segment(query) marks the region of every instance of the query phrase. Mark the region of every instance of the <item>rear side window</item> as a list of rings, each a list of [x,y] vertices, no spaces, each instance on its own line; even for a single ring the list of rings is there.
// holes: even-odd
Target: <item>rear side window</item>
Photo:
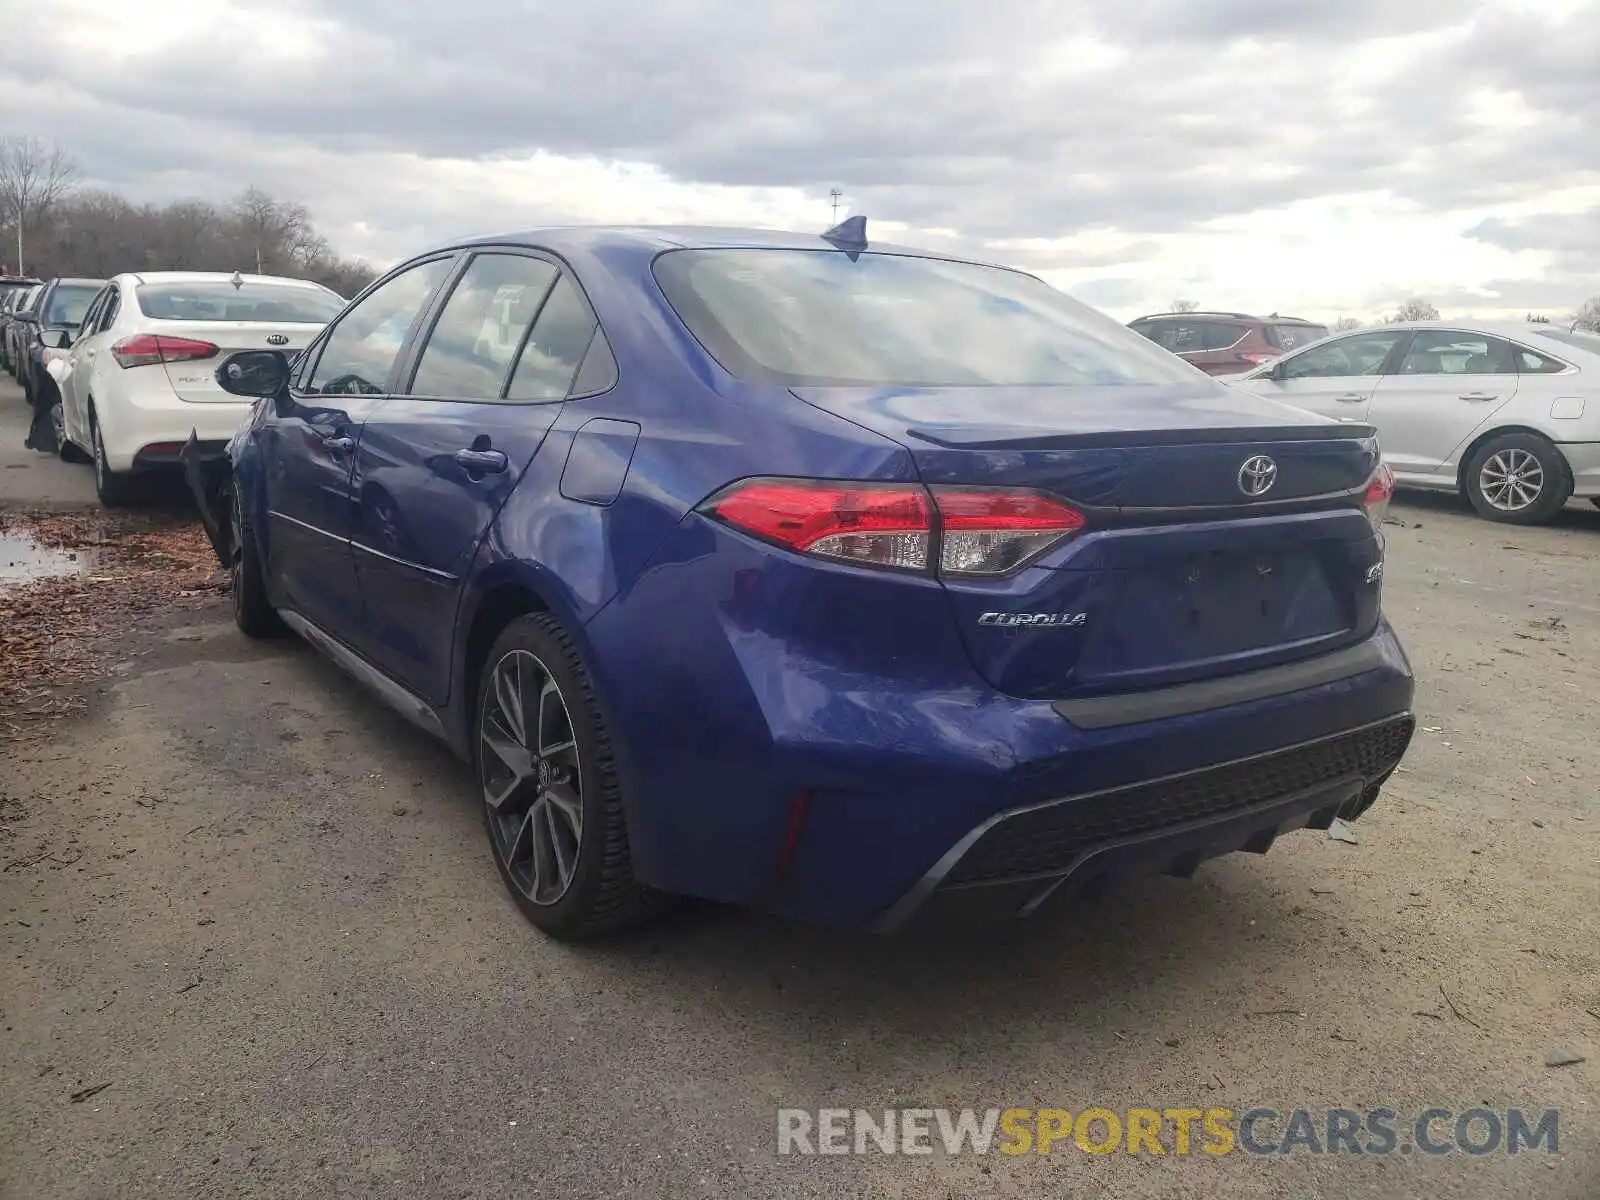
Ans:
[[[1320,326],[1294,324],[1296,325],[1268,325],[1264,327],[1267,339],[1274,347],[1286,351],[1304,346],[1328,336],[1329,330]]]
[[[192,322],[263,322],[324,325],[341,311],[344,301],[334,294],[315,287],[276,283],[244,281],[237,287],[227,280],[190,282],[158,282],[135,286],[136,300],[143,314],[152,319]]]
[[[1522,346],[1513,346],[1516,370],[1522,374],[1554,374],[1567,369],[1566,363]]]
[[[665,297],[696,339],[731,375],[786,386],[895,386],[1148,385],[1193,382],[1194,370],[1153,346],[1146,338],[1030,276],[1001,268],[907,255],[765,248],[675,250],[658,256],[653,270]]]
[[[473,260],[454,288],[427,341],[410,390],[413,395],[478,400],[498,400],[524,335],[557,275],[557,269],[547,261],[518,255],[481,254]]]
[[[391,278],[350,308],[330,331],[305,390],[323,394],[382,394],[397,356],[412,327],[450,271],[453,259],[445,257],[418,264]]]
[[[520,357],[508,391],[508,399],[527,402],[564,400],[573,389],[573,384],[597,330],[597,319],[579,290],[569,277],[563,273],[540,311]]]

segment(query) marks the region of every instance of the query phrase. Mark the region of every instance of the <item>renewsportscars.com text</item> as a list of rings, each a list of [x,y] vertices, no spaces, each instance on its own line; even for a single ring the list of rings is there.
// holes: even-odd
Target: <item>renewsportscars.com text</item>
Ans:
[[[781,1155],[929,1155],[941,1148],[949,1155],[1084,1153],[1089,1155],[1220,1156],[1241,1153],[1264,1157],[1300,1154],[1354,1156],[1559,1153],[1559,1111],[1432,1108],[1408,1115],[1389,1108],[1297,1108],[1285,1113],[1265,1106],[1241,1110],[1213,1107],[1063,1109],[1014,1107],[1006,1109],[777,1109],[777,1152]]]

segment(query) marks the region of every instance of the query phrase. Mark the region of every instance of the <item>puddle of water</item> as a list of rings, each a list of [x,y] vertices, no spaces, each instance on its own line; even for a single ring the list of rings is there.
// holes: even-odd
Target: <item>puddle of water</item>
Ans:
[[[0,530],[0,586],[81,574],[94,565],[94,552],[90,550],[68,550],[41,546],[27,533],[14,530]]]

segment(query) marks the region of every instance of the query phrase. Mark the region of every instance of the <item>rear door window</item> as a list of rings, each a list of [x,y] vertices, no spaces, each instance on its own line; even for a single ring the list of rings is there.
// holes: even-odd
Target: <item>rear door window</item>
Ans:
[[[1426,375],[1456,375],[1509,374],[1517,372],[1511,345],[1501,339],[1481,334],[1430,329],[1417,332],[1400,365],[1398,373],[1403,376]]]
[[[489,253],[475,257],[454,288],[425,344],[410,390],[414,396],[490,401],[500,399],[510,368],[527,331],[558,274],[556,267],[544,260],[525,256]]]

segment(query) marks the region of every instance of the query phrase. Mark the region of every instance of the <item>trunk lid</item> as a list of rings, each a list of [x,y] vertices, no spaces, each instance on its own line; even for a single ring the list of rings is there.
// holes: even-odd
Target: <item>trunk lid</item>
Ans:
[[[224,391],[215,380],[215,372],[221,361],[234,352],[245,350],[279,350],[292,357],[305,348],[324,326],[320,323],[233,321],[163,321],[150,321],[149,331],[165,338],[178,338],[209,343],[219,348],[215,354],[205,358],[166,361],[162,365],[176,394],[184,401],[201,403],[216,402],[239,403],[239,398]]]
[[[795,388],[800,399],[898,441],[908,449],[925,484],[1031,487],[1063,497],[1087,514],[1087,529],[1004,580],[945,578],[952,611],[975,666],[992,685],[1012,695],[1053,699],[1170,685],[1270,666],[1338,648],[1369,635],[1378,620],[1377,575],[1382,546],[1360,502],[1379,460],[1372,428],[1330,421],[1267,399],[1199,382],[1181,387],[861,389]],[[1271,481],[1258,495],[1248,493],[1260,480],[1245,464],[1270,459]]]

